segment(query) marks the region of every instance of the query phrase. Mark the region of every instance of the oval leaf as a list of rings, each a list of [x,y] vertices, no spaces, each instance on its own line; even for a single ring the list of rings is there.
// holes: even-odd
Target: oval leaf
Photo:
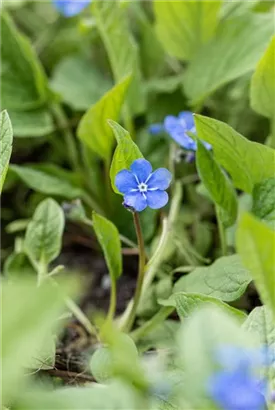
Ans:
[[[59,255],[61,248],[64,225],[64,214],[57,202],[50,198],[40,203],[36,209],[32,218],[27,228],[24,245],[25,245],[25,249],[30,258],[37,263],[42,262],[47,265]]]
[[[0,153],[1,157],[0,162],[0,193],[1,193],[4,182],[8,168],[9,161],[11,156],[13,139],[13,134],[12,125],[7,111],[2,111],[0,121]]]

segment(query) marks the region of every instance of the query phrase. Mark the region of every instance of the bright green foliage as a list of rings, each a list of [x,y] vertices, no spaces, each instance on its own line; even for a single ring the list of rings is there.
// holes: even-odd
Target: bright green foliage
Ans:
[[[91,105],[96,103],[103,95],[106,92],[111,88],[111,81],[96,69],[89,60],[84,58],[80,55],[76,55],[74,56],[70,56],[61,61],[56,67],[50,84],[53,90],[61,95],[62,100],[76,110],[87,110]]]
[[[0,173],[0,193],[1,193],[4,182],[8,168],[9,161],[11,156],[13,139],[13,134],[12,125],[7,111],[2,111],[0,115],[1,115],[0,120]]]
[[[207,45],[201,49],[189,66],[184,79],[184,89],[193,106],[200,104],[211,94],[219,88],[229,82],[253,70],[269,41],[274,31],[274,17],[270,12],[268,15],[250,14],[233,19],[229,19],[221,24],[215,38]]]
[[[174,286],[174,292],[185,292],[198,293],[217,298],[227,302],[233,301],[239,298],[245,291],[252,278],[249,271],[242,265],[239,255],[232,255],[219,258],[212,265],[205,267],[198,267],[189,274],[182,277],[178,280]]]
[[[275,176],[274,175],[275,151],[268,147],[258,143],[249,141],[228,125],[214,119],[199,115],[195,115],[195,120],[196,128],[199,138],[208,142],[212,145],[215,159],[230,175],[236,188],[242,189],[246,192],[252,192],[254,185],[262,181],[267,178]]]
[[[117,142],[117,146],[114,153],[110,169],[110,177],[113,190],[117,193],[119,193],[114,183],[117,173],[123,169],[129,169],[134,160],[140,158],[144,158],[138,147],[132,140],[130,135],[127,131],[114,121],[110,121],[108,122],[113,132]]]
[[[275,178],[270,178],[265,180],[261,183],[255,185],[253,192],[253,206],[252,211],[256,216],[260,218],[271,224],[274,222],[275,218]]]
[[[5,262],[3,271],[5,275],[9,280],[13,280],[17,278],[26,278],[27,276],[31,276],[35,277],[36,276],[36,272],[33,267],[26,253],[22,252],[14,252],[7,258]]]
[[[237,250],[241,257],[244,266],[248,268],[259,292],[262,301],[268,305],[275,315],[275,266],[274,262],[275,248],[275,232],[266,225],[265,223],[261,222],[248,213],[244,213],[239,223],[237,234]]]
[[[141,83],[141,77],[139,68],[138,49],[131,32],[129,29],[125,11],[121,2],[114,0],[102,2],[97,1],[92,4],[92,11],[96,21],[96,25],[107,52],[114,78],[116,83],[120,82],[127,76],[132,74],[133,80],[129,90],[129,94],[127,100],[127,105],[133,114],[138,114],[143,112],[145,103]]]
[[[104,383],[111,379],[114,376],[113,371],[112,355],[111,352],[108,347],[100,347],[93,353],[90,364],[92,374],[95,379],[98,383]]]
[[[217,0],[211,1],[203,1],[199,0],[191,1],[160,1],[154,0],[154,9],[156,20],[156,31],[161,42],[168,53],[180,59],[185,60],[192,59],[201,48],[203,44],[207,43],[214,36],[218,23],[218,15],[220,8],[222,2]]]
[[[93,216],[92,220],[94,229],[98,240],[103,250],[105,258],[109,271],[112,282],[114,282],[118,279],[122,272],[122,266],[121,245],[118,231],[116,227],[113,223],[97,213],[93,212]]]
[[[54,173],[50,172],[47,168],[41,169],[24,166],[10,165],[10,171],[16,174],[26,185],[32,189],[45,194],[49,195],[53,195],[60,196],[65,198],[72,199],[82,196],[82,190],[74,183],[70,179],[70,173],[66,173],[66,171],[61,170],[61,176],[59,174],[57,166]]]
[[[251,87],[251,93],[250,95],[252,108],[258,113],[275,120],[275,35],[270,43],[270,44],[262,58],[260,60],[256,68],[256,70],[252,78]]]
[[[212,153],[204,146],[199,139],[197,142],[198,145],[196,157],[196,162],[198,171],[200,178],[215,204],[219,206],[222,212],[224,225],[226,226],[230,226],[236,221],[238,205],[236,193],[231,183],[223,171],[213,157]]]
[[[213,305],[218,307],[223,310],[228,314],[232,314],[235,318],[241,321],[245,319],[246,315],[239,310],[232,307],[221,301],[220,299],[210,296],[199,293],[193,293],[177,292],[170,296],[169,300],[162,300],[158,302],[165,306],[171,306],[175,307],[179,316],[181,320],[185,320],[189,316],[193,313],[192,312],[204,306]]]
[[[43,265],[47,265],[59,255],[61,248],[61,244],[64,225],[64,215],[62,210],[54,199],[49,198],[40,203],[36,209],[32,218],[27,228],[25,239],[25,248],[26,252],[34,262],[39,263]]]
[[[127,90],[131,81],[131,77],[128,76],[122,81],[110,90],[94,105],[84,114],[79,124],[77,132],[78,137],[92,150],[103,159],[108,160],[110,159],[111,153],[113,148],[114,140],[112,132],[107,122],[110,119],[117,121],[124,101]]]
[[[36,352],[44,348],[48,340],[47,336],[58,324],[58,318],[64,310],[63,296],[50,284],[44,284],[38,288],[36,283],[28,281],[26,279],[12,283],[4,282],[2,285],[3,296],[2,305],[3,310],[2,321],[2,330],[3,334],[2,347],[2,356],[3,386],[2,396],[4,403],[8,405],[8,400],[17,396],[25,381],[26,383],[25,367],[26,363],[32,359]]]

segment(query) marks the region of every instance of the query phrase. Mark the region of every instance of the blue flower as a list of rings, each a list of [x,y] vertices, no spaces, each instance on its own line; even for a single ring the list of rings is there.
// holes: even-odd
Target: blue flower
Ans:
[[[263,359],[263,355],[240,348],[232,347],[226,347],[219,350],[217,355],[218,363],[222,368],[210,378],[208,389],[209,394],[222,410],[263,410],[267,407],[263,393],[266,389],[266,381],[257,372],[261,366],[265,364]]]
[[[125,169],[119,172],[116,176],[115,181],[115,185],[119,191],[124,195],[124,205],[131,208],[139,212],[143,210],[148,206],[153,209],[159,209],[166,205],[168,201],[168,195],[165,190],[169,187],[172,177],[171,173],[166,168],[160,168],[153,172],[150,162],[144,159],[138,159],[134,161],[130,167],[130,171]]]
[[[148,128],[149,133],[153,135],[156,135],[162,132],[163,130],[164,132],[164,127],[162,123],[157,123],[150,125]]]
[[[178,115],[178,117],[170,115],[165,118],[164,123],[164,128],[169,135],[181,146],[185,149],[189,151],[196,151],[197,147],[197,143],[186,133],[189,132],[196,135],[196,131],[194,119],[192,112],[184,111]],[[211,149],[211,145],[207,142],[203,142],[207,149]]]
[[[54,4],[58,11],[66,17],[71,17],[76,15],[80,13],[92,0],[53,0],[53,4]]]

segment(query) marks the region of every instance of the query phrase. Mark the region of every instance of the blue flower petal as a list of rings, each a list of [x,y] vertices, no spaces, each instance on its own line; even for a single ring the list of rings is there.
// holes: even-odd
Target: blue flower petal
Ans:
[[[152,167],[149,161],[146,160],[142,158],[140,159],[138,159],[133,162],[130,168],[133,173],[137,178],[139,182],[145,182],[151,173],[152,171]]]
[[[154,124],[153,124],[148,127],[148,130],[150,134],[155,135],[156,135],[162,132],[164,128],[163,125],[164,124],[158,123]]]
[[[165,168],[160,168],[158,169],[152,173],[147,182],[148,186],[148,189],[156,188],[160,190],[164,190],[168,188],[170,184],[172,178],[172,174]]]
[[[141,192],[134,192],[132,193],[126,194],[124,197],[124,203],[127,207],[131,207],[135,209],[137,212],[141,212],[142,211],[147,207],[147,203],[146,199]]]
[[[132,172],[128,171],[129,170],[124,169],[117,174],[115,178],[115,185],[119,192],[123,193],[124,194],[131,192],[131,190],[136,189],[137,189],[137,182],[135,177]]]
[[[180,119],[183,120],[186,125],[186,131],[192,131],[190,130],[194,129],[195,125],[193,113],[189,111],[184,111],[180,113],[179,116]]]
[[[53,4],[54,4],[58,11],[66,17],[71,17],[76,15],[80,13],[91,1],[92,0],[53,0]]]
[[[169,133],[180,132],[182,128],[180,125],[178,118],[174,116],[170,115],[169,115],[165,117],[164,122],[164,126],[165,130]]]
[[[147,203],[150,208],[154,209],[158,209],[164,207],[167,203],[169,199],[168,195],[166,191],[158,190],[154,190],[156,191],[147,191],[146,195],[147,199]]]

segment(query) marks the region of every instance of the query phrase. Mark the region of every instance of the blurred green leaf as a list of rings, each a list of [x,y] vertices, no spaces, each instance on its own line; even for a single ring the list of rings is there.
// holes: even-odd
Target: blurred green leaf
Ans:
[[[269,178],[260,183],[255,185],[253,192],[253,204],[252,211],[257,217],[266,221],[271,224],[273,224],[275,220],[275,211],[274,207],[275,201],[275,178]]]
[[[197,143],[196,163],[199,176],[215,204],[219,206],[222,211],[224,225],[228,227],[234,223],[237,217],[238,206],[236,193],[231,183],[223,171],[213,157],[212,153],[206,148],[199,139]]]
[[[115,283],[120,276],[122,272],[122,262],[121,245],[118,231],[115,225],[110,221],[97,213],[93,212],[93,218],[92,216],[93,225],[97,238],[103,250],[105,259],[107,264],[112,283]]]
[[[43,104],[47,98],[47,93],[46,78],[42,68],[29,42],[26,37],[19,33],[13,22],[6,12],[1,14],[1,24],[2,38],[5,40],[1,42],[2,62],[2,70],[1,72],[2,86],[1,94],[3,106],[8,109],[20,111],[36,108]]]
[[[13,280],[17,278],[22,279],[22,278],[26,278],[27,276],[31,276],[35,277],[36,273],[26,253],[22,252],[15,252],[11,254],[10,254],[6,260],[5,261],[3,270],[5,277],[12,281]]]
[[[90,366],[92,374],[95,379],[98,383],[104,383],[113,378],[114,377],[113,368],[112,358],[112,354],[109,348],[107,347],[99,347],[93,354],[90,362]]]
[[[111,127],[117,141],[117,146],[114,153],[110,169],[110,177],[113,190],[117,193],[119,193],[114,183],[117,173],[123,169],[128,169],[135,159],[144,158],[140,151],[138,147],[132,140],[130,135],[128,131],[127,131],[117,123],[113,121],[108,121],[110,127]]]
[[[199,138],[208,142],[212,145],[215,159],[231,176],[235,187],[243,190],[248,193],[252,192],[254,185],[262,181],[267,178],[275,176],[274,175],[275,151],[270,148],[258,143],[249,141],[228,125],[224,123],[214,119],[199,115],[195,115],[195,120],[196,128]]]
[[[107,122],[108,119],[117,120],[119,116],[131,79],[130,75],[110,90],[94,105],[85,113],[80,122],[77,131],[78,137],[85,143],[97,154],[102,158],[106,160],[109,160],[113,147],[114,140],[112,132]]]
[[[111,88],[111,81],[93,64],[95,63],[80,55],[73,55],[75,56],[70,56],[62,60],[55,68],[50,84],[53,90],[61,95],[62,100],[76,110],[87,110],[91,105],[96,103],[103,95],[106,92]]]
[[[61,176],[57,174],[55,175],[45,169],[41,169],[41,170],[25,166],[10,165],[9,169],[19,177],[27,186],[36,191],[49,195],[53,195],[60,196],[65,198],[72,199],[83,196],[83,191],[74,183],[70,179],[70,173],[68,172],[67,178],[65,178],[66,174],[64,171]]]
[[[44,346],[33,350],[32,358],[28,358],[24,364],[27,369],[40,370],[44,370],[53,369],[55,364],[55,358],[56,352],[55,339],[53,335],[49,332],[46,337],[44,341]]]
[[[98,31],[103,42],[109,59],[115,82],[119,83],[122,79],[131,74],[133,79],[129,88],[129,93],[127,96],[127,104],[132,114],[139,114],[144,111],[144,107],[145,103],[143,93],[141,82],[141,76],[139,68],[138,48],[128,26],[126,11],[123,7],[123,2],[119,2],[115,0],[101,2],[97,1],[93,3],[92,8],[93,16],[95,17]]]
[[[62,238],[64,226],[64,215],[62,209],[54,199],[48,198],[40,203],[36,209],[27,229],[25,237],[25,249],[30,258],[35,262],[44,264],[48,264],[58,256],[60,252],[62,243]]]
[[[251,92],[250,96],[251,100],[251,105],[254,110],[263,116],[271,118],[275,121],[275,80],[274,82],[275,74],[275,36],[274,36],[263,56],[260,60],[253,75],[251,83]]]
[[[215,38],[208,44],[200,50],[188,68],[184,80],[184,89],[193,106],[201,105],[208,96],[225,84],[253,70],[266,47],[274,31],[274,18],[272,13],[254,15],[250,14],[225,21],[220,26]]]
[[[243,15],[247,15],[247,13],[257,5],[260,1],[261,0],[251,0],[247,1],[239,0],[235,0],[233,1],[223,1],[221,10],[221,14],[220,12],[222,18],[230,18],[239,16]]]
[[[12,150],[13,136],[13,131],[11,122],[8,114],[6,110],[1,112],[0,125],[0,150],[1,150],[0,154],[1,158],[0,167],[0,194],[2,189],[5,179],[11,155]]]
[[[200,308],[204,305],[212,305],[216,306],[220,308],[237,319],[241,321],[245,319],[246,315],[241,311],[230,306],[217,298],[199,293],[194,293],[178,292],[173,294],[166,300],[160,300],[159,303],[164,306],[171,306],[175,307],[180,318],[183,321],[192,314],[192,312]]]
[[[194,1],[160,1],[154,0],[154,9],[156,20],[156,31],[161,42],[168,53],[180,59],[188,60],[194,57],[203,44],[207,43],[214,36],[218,22],[218,15],[222,2],[217,0],[213,1],[202,1],[198,0]]]
[[[275,315],[275,267],[274,263],[275,247],[275,232],[264,223],[258,220],[249,213],[244,213],[239,222],[237,233],[237,249],[240,256],[245,267],[249,269],[254,280],[262,301],[268,305]]]
[[[199,267],[195,269],[190,273],[182,277],[175,283],[173,291],[176,292],[199,293],[221,299],[227,302],[233,301],[239,298],[245,291],[252,278],[249,271],[242,265],[239,255],[231,255],[229,256],[225,256],[218,259],[211,265],[207,267]]]
[[[2,396],[4,404],[8,405],[8,403],[13,397],[17,397],[22,385],[27,382],[26,370],[23,366],[31,359],[37,350],[44,348],[48,333],[58,325],[57,319],[64,312],[64,297],[58,290],[48,283],[38,287],[36,282],[25,281],[19,281],[11,283],[4,281],[2,284],[2,305],[3,309],[2,322],[3,339],[2,342],[2,357],[3,385]]]
[[[14,133],[15,137],[41,137],[48,134],[52,133],[56,128],[51,115],[47,108],[43,107],[28,111],[16,111],[10,110],[10,116],[12,121]]]

